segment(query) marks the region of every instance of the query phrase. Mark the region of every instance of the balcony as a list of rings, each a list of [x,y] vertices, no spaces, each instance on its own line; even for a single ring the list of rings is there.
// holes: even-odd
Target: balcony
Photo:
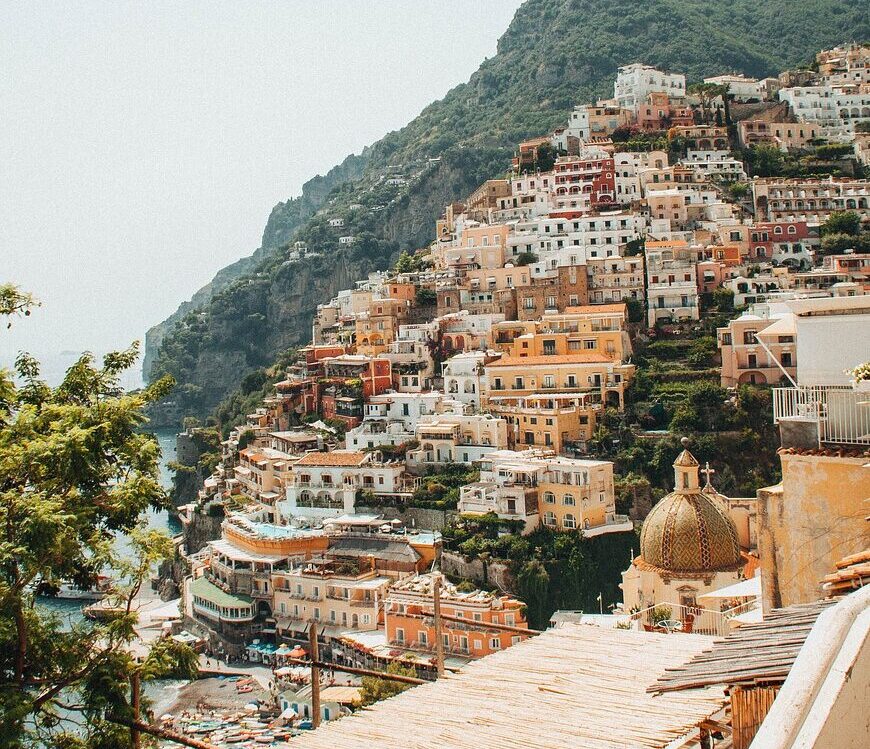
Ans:
[[[773,388],[774,421],[780,428],[783,447],[821,447],[825,445],[870,445],[870,392],[852,389],[848,386],[800,386],[792,388]]]

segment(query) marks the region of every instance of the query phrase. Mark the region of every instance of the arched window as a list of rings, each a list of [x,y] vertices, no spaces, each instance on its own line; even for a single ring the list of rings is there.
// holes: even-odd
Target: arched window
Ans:
[[[569,493],[566,493],[563,498],[563,504],[566,506],[575,506],[575,499],[573,495]]]
[[[544,503],[549,504],[555,504],[555,495],[551,492],[545,492],[543,496]]]
[[[546,511],[543,516],[543,525],[550,527],[554,527],[556,524],[556,519],[555,514],[551,511]]]
[[[574,529],[577,527],[575,515],[569,513],[564,516],[563,520],[563,524],[564,528],[569,529]]]
[[[797,230],[795,226],[791,225],[790,225],[787,230],[788,234],[796,234]]]

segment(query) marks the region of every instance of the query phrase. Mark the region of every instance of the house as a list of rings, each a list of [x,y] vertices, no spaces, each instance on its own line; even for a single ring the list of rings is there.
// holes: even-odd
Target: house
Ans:
[[[420,446],[405,455],[409,470],[420,471],[428,467],[454,463],[471,464],[493,451],[508,448],[507,422],[489,413],[464,413],[458,408],[451,411],[421,418],[417,424],[415,437]]]
[[[360,560],[319,558],[311,560],[287,570],[273,571],[271,578],[273,593],[273,613],[280,629],[290,629],[293,624],[301,631],[307,623],[314,622],[328,627],[363,631],[376,630],[382,620],[380,611],[391,581],[390,577],[379,575],[368,561]]]
[[[321,721],[332,721],[351,713],[353,708],[360,703],[360,688],[352,686],[333,686],[321,687],[320,696]],[[300,718],[306,719],[312,717],[312,688],[310,684],[300,685],[297,689],[290,689],[280,693],[278,699],[282,713],[290,708]]]
[[[406,475],[404,462],[382,462],[380,454],[373,452],[343,451],[335,450],[329,453],[309,453],[295,464],[293,482],[286,487],[286,500],[276,503],[276,509],[280,521],[286,522],[295,517],[302,517],[320,519],[354,513],[357,492],[369,491],[377,495],[393,497],[407,497],[412,493],[417,482]]]
[[[717,341],[721,356],[721,383],[724,388],[746,383],[774,385],[784,381],[791,382],[796,374],[797,358],[795,335],[794,317],[783,304],[756,304],[751,309],[732,321],[725,327],[717,329]]]
[[[339,228],[344,226],[344,219],[336,217],[337,218],[332,218],[328,220],[329,226],[335,228]]]

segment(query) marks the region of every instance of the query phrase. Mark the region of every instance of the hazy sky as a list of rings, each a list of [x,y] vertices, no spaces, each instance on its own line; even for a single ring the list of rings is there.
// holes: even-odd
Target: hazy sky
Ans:
[[[8,365],[21,348],[47,359],[65,350],[105,351],[144,337],[145,330],[168,315],[223,266],[257,249],[268,213],[275,203],[298,194],[304,181],[412,119],[423,107],[466,79],[494,49],[521,1],[461,2],[457,0],[245,2],[2,2],[0,29],[0,281],[12,281],[33,292],[44,304],[29,319],[16,322],[12,331],[0,330],[0,366]]]

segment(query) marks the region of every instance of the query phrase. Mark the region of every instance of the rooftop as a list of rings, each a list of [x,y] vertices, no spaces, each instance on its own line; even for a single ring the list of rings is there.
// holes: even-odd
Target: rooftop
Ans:
[[[531,746],[538,747],[581,746],[599,749],[662,748],[692,731],[698,723],[718,711],[726,700],[721,687],[655,696],[647,692],[648,685],[667,668],[678,666],[710,645],[710,638],[689,634],[678,637],[581,625],[567,626],[544,633],[463,667],[461,672],[412,689],[344,719],[323,725],[317,731],[293,738],[300,749],[370,749],[392,749],[424,744],[431,749],[502,749],[506,746]]]
[[[367,458],[367,454],[362,452],[348,451],[334,451],[330,452],[315,452],[306,454],[303,458],[296,463],[296,467],[313,466],[336,467],[356,467],[362,465]]]
[[[598,354],[590,354],[578,352],[573,354],[561,355],[519,357],[509,356],[486,365],[490,367],[533,366],[542,365],[565,364],[600,363],[613,363],[612,360]]]

